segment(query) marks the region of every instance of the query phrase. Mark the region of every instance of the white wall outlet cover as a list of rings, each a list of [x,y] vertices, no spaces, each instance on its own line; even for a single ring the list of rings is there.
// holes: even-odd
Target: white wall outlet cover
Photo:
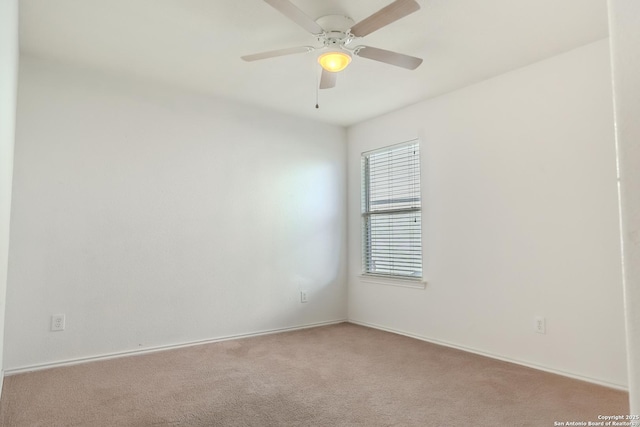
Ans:
[[[56,314],[58,315],[53,315],[51,318],[51,331],[63,331],[65,328],[65,315],[63,314]]]

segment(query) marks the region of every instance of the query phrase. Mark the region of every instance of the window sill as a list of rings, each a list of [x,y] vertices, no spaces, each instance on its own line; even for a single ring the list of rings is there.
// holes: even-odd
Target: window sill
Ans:
[[[427,282],[422,278],[418,279],[389,277],[389,276],[363,274],[358,276],[361,282],[368,283],[392,286],[403,287],[418,289],[426,289]]]

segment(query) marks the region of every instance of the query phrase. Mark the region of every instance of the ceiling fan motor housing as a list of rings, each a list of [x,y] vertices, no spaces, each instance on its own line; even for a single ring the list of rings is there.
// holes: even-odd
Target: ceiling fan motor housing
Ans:
[[[356,37],[350,32],[350,28],[355,24],[355,21],[349,17],[341,15],[326,15],[317,19],[316,22],[319,26],[323,28],[324,32],[318,35],[318,41],[322,43],[325,47],[342,47],[348,45]]]

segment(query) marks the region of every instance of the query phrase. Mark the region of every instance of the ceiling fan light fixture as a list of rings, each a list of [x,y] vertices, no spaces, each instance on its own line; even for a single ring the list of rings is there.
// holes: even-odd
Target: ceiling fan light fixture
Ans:
[[[352,59],[350,55],[345,52],[338,52],[328,52],[323,54],[318,57],[318,61],[321,66],[325,70],[329,72],[339,72],[343,70],[348,66]]]

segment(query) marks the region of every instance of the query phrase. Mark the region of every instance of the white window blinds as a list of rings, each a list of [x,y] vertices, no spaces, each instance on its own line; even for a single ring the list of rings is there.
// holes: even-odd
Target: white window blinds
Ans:
[[[362,154],[362,208],[363,230],[363,268],[365,274],[370,274],[418,278],[422,277],[421,206],[420,169],[420,157],[418,140],[407,142]]]

